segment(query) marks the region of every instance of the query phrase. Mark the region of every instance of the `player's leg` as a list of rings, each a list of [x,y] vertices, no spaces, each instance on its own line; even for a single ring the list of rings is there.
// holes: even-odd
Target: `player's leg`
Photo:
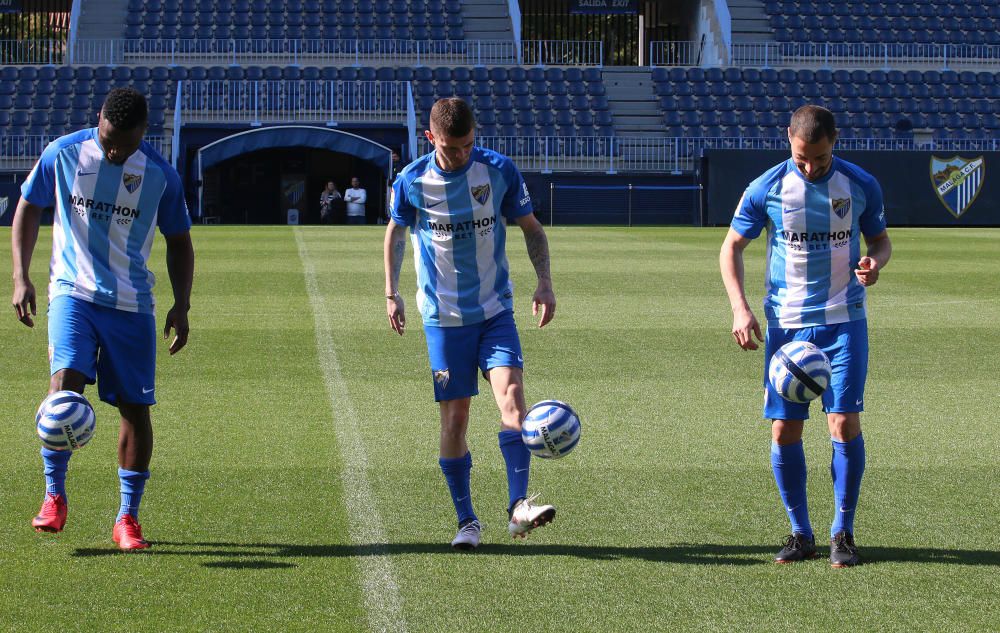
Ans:
[[[479,543],[480,525],[471,501],[471,479],[472,457],[466,441],[471,398],[478,393],[476,367],[475,346],[469,343],[470,337],[478,337],[478,326],[466,326],[455,328],[424,326],[436,399],[439,403],[440,423],[439,465],[449,490],[458,520],[459,530],[451,545],[457,549],[475,549]]]
[[[807,495],[807,472],[802,440],[804,421],[809,417],[807,404],[789,402],[776,393],[766,378],[766,369],[774,352],[784,344],[804,335],[804,330],[784,330],[777,328],[768,328],[765,338],[765,396],[764,417],[772,419],[772,439],[770,455],[773,475],[785,510],[790,522],[792,533],[774,559],[783,564],[816,557],[815,539],[809,517]]]
[[[455,549],[475,549],[479,543],[480,524],[474,511],[471,496],[471,478],[472,458],[466,440],[471,402],[471,397],[453,399],[439,402],[441,422],[439,464],[449,490],[456,513],[459,529],[451,544]]]
[[[527,411],[523,385],[523,358],[518,335],[512,312],[505,311],[485,323],[479,346],[479,363],[484,375],[490,383],[501,417],[501,429],[497,438],[507,471],[509,502],[508,506],[509,532],[513,537],[524,538],[533,529],[551,522],[554,518],[556,510],[552,505],[535,505],[534,498],[527,495],[530,470],[530,452],[525,445],[521,433],[521,425]]]
[[[68,296],[60,296],[53,299],[48,308],[48,324],[50,367],[51,372],[49,394],[66,389],[82,394],[87,384],[93,384],[96,373],[97,339],[88,303]],[[65,487],[66,475],[72,451],[57,451],[42,447],[41,452],[46,488],[41,509],[33,519],[32,524],[36,531],[59,532],[64,528],[68,509],[68,500]]]
[[[866,460],[865,444],[861,430],[860,413],[863,408],[864,390],[867,374],[867,357],[868,343],[866,322],[862,320],[830,326],[824,351],[830,356],[832,368],[831,383],[823,398],[831,436],[832,452],[830,471],[833,482],[835,503],[834,518],[831,527],[831,564],[835,567],[849,567],[861,562],[854,541],[854,521]]]
[[[508,513],[518,501],[527,497],[531,453],[524,444],[521,434],[521,423],[526,413],[526,408],[523,391],[523,373],[520,367],[493,367],[486,372],[501,415],[500,430],[498,436],[499,446],[504,459],[507,473],[509,498]]]
[[[101,399],[117,407],[120,415],[118,447],[118,471],[120,486],[120,504],[113,531],[113,539],[123,550],[137,550],[149,547],[138,521],[139,508],[145,489],[153,448],[153,433],[149,407],[155,403],[156,326],[153,315],[126,312],[105,308],[97,308],[103,326],[100,331],[101,351],[98,363],[98,388]]]

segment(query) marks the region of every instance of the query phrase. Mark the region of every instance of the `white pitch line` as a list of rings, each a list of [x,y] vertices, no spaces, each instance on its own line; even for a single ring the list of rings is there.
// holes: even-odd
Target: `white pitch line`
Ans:
[[[297,227],[293,230],[303,268],[306,286],[314,317],[318,358],[335,418],[333,425],[340,451],[342,466],[341,474],[349,513],[348,528],[350,536],[356,546],[372,546],[373,552],[361,552],[358,558],[370,631],[382,633],[405,633],[407,628],[402,609],[402,601],[393,564],[385,547],[386,537],[367,475],[368,467],[365,446],[359,432],[358,417],[343,379],[333,340],[333,333],[329,316],[331,312],[319,288],[315,269],[300,231]]]

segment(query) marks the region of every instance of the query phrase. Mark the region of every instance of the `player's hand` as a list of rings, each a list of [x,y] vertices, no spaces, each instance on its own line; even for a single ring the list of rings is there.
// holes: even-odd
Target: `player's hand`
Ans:
[[[735,340],[740,347],[745,350],[756,350],[759,348],[757,341],[762,342],[764,341],[759,323],[751,310],[745,310],[747,311],[734,314],[732,334]],[[754,340],[754,335],[757,340]]]
[[[28,279],[15,281],[12,302],[18,320],[29,327],[33,327],[34,323],[32,317],[36,315],[36,292],[34,286]]]
[[[189,333],[188,310],[175,304],[167,314],[163,335],[164,340],[168,339],[171,328],[175,331],[175,335],[169,347],[169,353],[172,355],[179,351],[186,345]]]
[[[551,287],[539,285],[533,296],[532,305],[532,314],[536,317],[541,310],[541,316],[538,325],[539,329],[547,324],[554,318],[556,305],[556,300],[553,291]]]
[[[393,330],[401,336],[405,333],[405,304],[403,298],[396,292],[395,298],[386,298],[386,304],[388,319]]]
[[[879,265],[877,261],[869,256],[865,256],[859,260],[858,267],[854,272],[859,282],[866,287],[874,285],[877,281],[879,276]]]

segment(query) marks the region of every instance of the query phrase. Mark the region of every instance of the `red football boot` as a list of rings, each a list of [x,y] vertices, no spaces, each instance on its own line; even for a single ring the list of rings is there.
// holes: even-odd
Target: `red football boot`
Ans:
[[[32,519],[32,525],[37,532],[45,532],[56,533],[62,531],[66,522],[67,516],[67,503],[64,496],[47,493],[38,514]]]
[[[135,518],[131,515],[127,514],[115,523],[113,531],[113,540],[123,550],[128,551],[145,549],[150,547],[150,544],[143,538],[141,526]]]

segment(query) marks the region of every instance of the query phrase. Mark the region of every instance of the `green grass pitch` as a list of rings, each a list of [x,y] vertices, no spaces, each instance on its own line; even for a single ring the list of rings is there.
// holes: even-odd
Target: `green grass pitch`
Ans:
[[[1000,615],[1000,229],[890,229],[896,254],[870,295],[871,363],[863,424],[869,458],[855,530],[866,565],[834,571],[824,559],[783,567],[770,562],[788,528],[770,472],[768,425],[760,419],[762,354],[741,351],[730,338],[731,316],[716,264],[724,229],[551,228],[549,232],[558,309],[551,327],[533,328],[529,305],[535,279],[518,230],[509,232],[509,249],[526,366],[527,399],[562,398],[579,410],[585,430],[577,451],[561,461],[533,461],[531,488],[558,507],[557,521],[516,544],[506,534],[506,483],[496,436],[498,418],[488,388],[474,400],[470,433],[475,508],[486,525],[483,547],[472,555],[449,551],[455,517],[437,463],[438,422],[414,293],[412,252],[408,249],[401,286],[409,307],[409,330],[402,339],[390,331],[384,312],[380,227],[195,227],[197,267],[189,347],[171,359],[161,347],[155,415],[156,447],[141,518],[153,550],[121,555],[110,540],[118,499],[115,455],[116,411],[98,403],[98,434],[70,463],[68,528],[59,535],[35,534],[29,526],[44,487],[32,416],[47,387],[45,292],[51,230],[42,230],[32,276],[42,298],[37,326],[28,331],[9,314],[0,323],[0,405],[4,440],[0,453],[0,630],[264,631],[997,631]],[[819,536],[826,534],[833,511],[829,438],[816,405],[805,435],[811,512]],[[752,306],[761,305],[764,243],[759,239],[747,251],[747,284]],[[159,324],[171,300],[159,237],[151,259],[158,278]],[[0,259],[10,266],[8,228],[0,236]]]

